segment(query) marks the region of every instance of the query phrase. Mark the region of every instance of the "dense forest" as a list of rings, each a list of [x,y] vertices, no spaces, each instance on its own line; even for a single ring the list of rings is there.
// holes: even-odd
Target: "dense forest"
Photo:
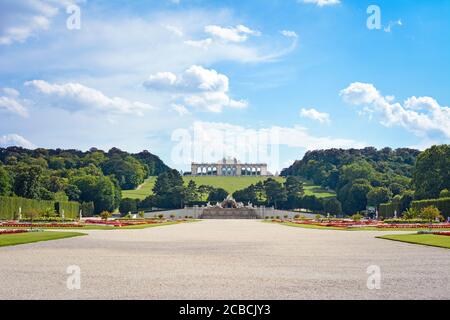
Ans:
[[[290,167],[282,171],[282,176],[298,176],[312,181],[326,188],[335,190],[344,212],[350,214],[365,210],[367,206],[377,207],[381,204],[394,200],[402,203],[402,208],[407,209],[413,200],[434,199],[446,194],[450,186],[450,146],[446,145],[434,146],[423,152],[416,150],[404,148],[395,150],[388,148],[379,150],[372,148],[344,150],[340,149],[320,150],[307,152],[302,160],[297,161]]]
[[[156,156],[145,150],[136,154],[132,154],[113,148],[107,152],[94,148],[84,152],[78,150],[44,149],[29,150],[18,147],[11,147],[7,148],[0,148],[0,196],[15,196],[29,199],[75,201],[82,203],[92,203],[96,214],[105,210],[112,211],[119,207],[121,199],[121,190],[137,188],[147,177],[158,175],[170,169]]]

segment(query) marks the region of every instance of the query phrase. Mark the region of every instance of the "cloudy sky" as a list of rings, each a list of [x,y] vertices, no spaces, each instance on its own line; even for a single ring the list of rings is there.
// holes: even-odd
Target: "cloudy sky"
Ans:
[[[354,0],[252,0],[243,1],[181,0],[94,1],[90,0],[0,0],[0,146],[19,145],[26,147],[77,148],[84,150],[94,147],[107,149],[114,146],[133,152],[146,149],[158,155],[171,166],[186,170],[190,161],[212,160],[223,155],[238,157],[242,160],[268,162],[273,172],[302,157],[306,150],[336,147],[413,147],[422,149],[437,143],[450,143],[450,2],[443,0],[426,1],[396,0],[377,1],[381,19],[370,6],[374,1]]]

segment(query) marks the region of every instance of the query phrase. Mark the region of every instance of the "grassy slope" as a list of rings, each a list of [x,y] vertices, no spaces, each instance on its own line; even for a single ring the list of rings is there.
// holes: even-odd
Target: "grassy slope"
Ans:
[[[183,177],[186,185],[191,180],[196,182],[197,186],[204,185],[209,185],[218,188],[222,188],[226,190],[230,193],[234,193],[235,191],[243,189],[251,185],[267,179],[267,177],[223,177],[203,176],[189,177],[191,176]],[[156,178],[157,177],[150,177],[138,190],[122,191],[123,198],[143,199],[147,196],[151,194]],[[327,191],[309,183],[305,183],[305,195],[315,195],[321,198],[334,196],[334,193]],[[276,180],[280,182],[284,182],[284,178],[280,177],[275,177]]]
[[[29,232],[31,233],[16,234],[0,235],[0,247],[5,246],[9,246],[36,242],[53,240],[81,236],[86,234],[75,232]]]
[[[390,235],[377,237],[377,238],[396,241],[409,243],[429,246],[440,247],[450,249],[450,236],[431,235],[427,235],[412,234],[410,235]]]

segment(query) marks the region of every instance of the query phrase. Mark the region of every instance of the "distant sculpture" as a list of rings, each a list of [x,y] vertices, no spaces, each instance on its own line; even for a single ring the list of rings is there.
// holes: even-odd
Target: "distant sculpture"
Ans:
[[[256,211],[251,203],[249,203],[249,206],[245,206],[243,202],[237,202],[230,194],[224,201],[216,203],[216,206],[208,206],[205,208],[200,216],[201,219],[256,219],[259,217]]]

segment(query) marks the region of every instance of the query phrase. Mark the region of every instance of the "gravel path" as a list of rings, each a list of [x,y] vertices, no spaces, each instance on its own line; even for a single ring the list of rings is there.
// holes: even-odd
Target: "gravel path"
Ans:
[[[137,230],[104,231],[90,230],[89,236],[10,247],[0,248],[0,299],[244,299],[450,299],[450,250],[375,239],[374,235],[389,234],[394,232],[349,232],[306,229],[289,227],[255,221],[227,221],[212,220],[200,222]],[[66,286],[66,267],[77,264],[81,269],[81,290],[68,290]],[[378,264],[382,271],[381,290],[371,290],[367,288],[367,267]]]

